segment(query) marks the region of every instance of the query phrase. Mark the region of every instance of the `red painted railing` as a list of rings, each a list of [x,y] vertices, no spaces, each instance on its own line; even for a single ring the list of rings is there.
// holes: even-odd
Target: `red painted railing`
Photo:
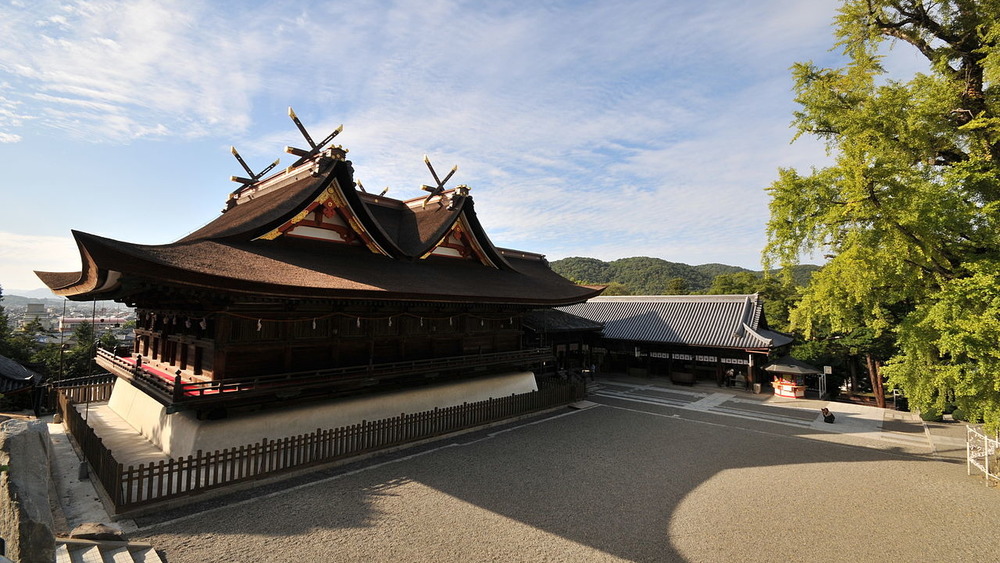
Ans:
[[[248,378],[231,378],[215,381],[184,381],[178,374],[169,374],[159,369],[143,364],[140,370],[133,358],[117,356],[106,350],[98,350],[97,363],[115,375],[132,382],[163,404],[183,408],[195,406],[199,403],[215,402],[277,394],[290,391],[307,392],[311,390],[336,389],[352,390],[407,376],[436,371],[480,368],[506,364],[531,365],[551,359],[551,350],[543,348],[515,351],[440,358],[286,373]]]

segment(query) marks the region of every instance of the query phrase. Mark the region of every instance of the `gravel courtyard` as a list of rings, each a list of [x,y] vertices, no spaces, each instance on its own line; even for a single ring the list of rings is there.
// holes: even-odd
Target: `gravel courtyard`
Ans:
[[[193,562],[318,561],[880,561],[983,561],[1000,559],[1000,541],[991,524],[1000,521],[1000,492],[967,474],[963,463],[841,443],[795,428],[742,419],[653,408],[634,408],[608,402],[580,411],[565,410],[527,423],[447,439],[428,447],[318,474],[310,484],[303,480],[246,494],[225,506],[195,507],[141,520],[133,539],[152,542],[173,563]]]

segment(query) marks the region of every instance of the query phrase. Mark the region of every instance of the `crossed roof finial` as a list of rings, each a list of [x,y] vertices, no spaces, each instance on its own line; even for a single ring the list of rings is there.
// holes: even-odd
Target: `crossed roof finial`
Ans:
[[[420,189],[429,192],[422,205],[425,208],[427,204],[433,197],[441,195],[445,189],[445,183],[458,171],[458,167],[456,164],[443,180],[440,179],[432,165],[427,155],[424,155],[424,161],[431,173],[436,183],[436,186],[423,185]],[[442,205],[439,199],[439,205]]]

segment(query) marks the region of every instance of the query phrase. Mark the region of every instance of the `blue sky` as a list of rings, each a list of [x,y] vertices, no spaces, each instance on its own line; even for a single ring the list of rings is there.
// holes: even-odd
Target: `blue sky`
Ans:
[[[830,0],[532,2],[427,0],[419,2],[288,2],[76,1],[15,0],[0,4],[0,177],[0,284],[6,292],[42,286],[31,270],[77,271],[80,263],[70,228],[137,243],[168,244],[216,217],[234,185],[227,178],[244,174],[228,149],[234,144],[255,170],[281,156],[283,166],[294,161],[282,148],[305,145],[286,113],[290,105],[316,138],[345,125],[336,142],[348,148],[357,176],[371,192],[389,186],[389,195],[401,199],[420,196],[419,186],[431,180],[421,158],[427,153],[439,171],[460,165],[452,184],[468,183],[482,221],[495,245],[543,253],[551,260],[584,255],[606,260],[646,255],[691,264],[718,262],[758,269],[767,217],[766,189],[782,165],[803,168],[824,162],[822,146],[808,140],[790,144],[793,105],[789,67],[798,60],[836,65],[831,24],[838,2]]]

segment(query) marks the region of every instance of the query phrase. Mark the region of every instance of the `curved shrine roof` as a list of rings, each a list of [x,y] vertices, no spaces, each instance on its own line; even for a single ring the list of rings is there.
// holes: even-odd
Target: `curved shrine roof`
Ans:
[[[490,241],[476,215],[471,196],[452,189],[429,198],[400,201],[355,190],[351,163],[343,159],[343,151],[331,149],[237,194],[220,217],[172,244],[141,245],[74,231],[82,262],[82,271],[66,273],[35,272],[55,293],[77,300],[127,298],[130,290],[143,282],[246,294],[301,298],[380,299],[452,302],[514,303],[544,306],[563,305],[583,301],[600,293],[601,289],[576,285],[552,271],[541,255],[498,249]]]

